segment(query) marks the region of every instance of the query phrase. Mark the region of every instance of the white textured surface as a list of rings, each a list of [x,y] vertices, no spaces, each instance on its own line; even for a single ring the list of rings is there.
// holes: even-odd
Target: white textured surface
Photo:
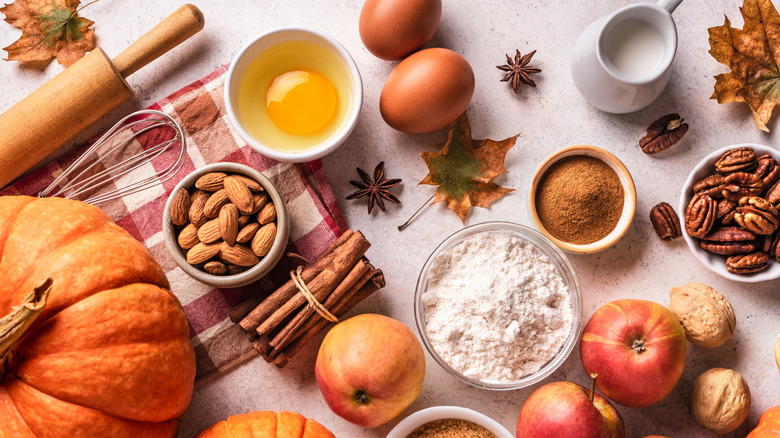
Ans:
[[[488,209],[474,208],[467,220],[468,225],[494,219],[530,224],[526,206],[527,189],[534,169],[547,155],[564,146],[580,143],[601,146],[618,156],[630,170],[637,185],[638,207],[633,226],[618,244],[598,254],[569,256],[582,285],[585,320],[601,305],[616,298],[644,298],[667,304],[671,287],[698,280],[715,288],[732,302],[738,319],[735,335],[722,346],[712,351],[690,345],[685,372],[674,391],[657,405],[640,409],[618,407],[632,438],[654,433],[672,436],[713,437],[694,423],[687,414],[687,395],[696,376],[712,366],[732,367],[746,378],[753,396],[753,407],[746,423],[728,437],[743,437],[766,408],[779,404],[780,375],[771,353],[780,327],[780,294],[776,283],[743,284],[717,277],[697,261],[681,239],[668,244],[655,237],[647,215],[651,207],[662,200],[677,206],[681,186],[693,165],[712,150],[742,141],[776,145],[780,124],[772,120],[769,135],[755,129],[749,109],[743,105],[719,105],[711,98],[715,76],[727,70],[708,55],[707,28],[723,24],[724,13],[740,28],[739,1],[716,0],[683,2],[674,14],[679,31],[679,49],[668,88],[657,101],[644,110],[629,115],[611,115],[591,108],[575,91],[569,69],[570,49],[579,33],[592,20],[630,2],[623,0],[552,1],[548,0],[495,0],[491,1],[445,0],[442,22],[431,45],[450,48],[464,55],[474,68],[477,87],[468,112],[475,137],[501,139],[523,132],[505,160],[510,173],[496,179],[499,183],[517,190]],[[428,207],[405,232],[394,229],[433,193],[434,187],[416,185],[428,172],[418,153],[440,148],[447,136],[446,129],[422,136],[397,133],[383,123],[378,110],[378,98],[384,80],[395,64],[375,58],[362,47],[357,30],[361,1],[193,1],[206,15],[206,28],[191,40],[128,79],[137,95],[95,125],[81,139],[105,129],[125,114],[144,107],[226,63],[243,44],[262,31],[281,25],[300,25],[325,30],[348,48],[361,70],[365,86],[363,113],[351,138],[323,163],[339,200],[353,190],[347,180],[356,178],[355,165],[367,170],[385,159],[388,177],[402,177],[405,183],[396,189],[404,203],[367,217],[364,204],[340,201],[350,226],[361,229],[373,244],[367,256],[385,271],[389,286],[355,310],[387,314],[414,328],[412,300],[417,275],[428,255],[442,239],[463,226],[457,216],[440,205]],[[314,344],[303,351],[288,368],[278,370],[256,357],[224,376],[198,383],[190,410],[184,415],[181,437],[189,437],[226,416],[257,409],[294,410],[320,421],[341,437],[383,437],[400,419],[368,432],[332,415],[319,396],[313,372]],[[430,359],[422,395],[403,415],[435,405],[460,405],[486,413],[513,432],[520,407],[532,390],[547,382],[564,379],[587,384],[576,348],[566,363],[548,379],[532,387],[512,392],[487,392],[456,381]],[[89,6],[82,14],[93,20],[99,45],[113,57],[181,4],[170,0],[104,1]],[[0,110],[6,109],[62,69],[54,63],[41,70],[23,68],[17,63],[0,62]],[[679,112],[692,126],[681,143],[657,156],[645,156],[636,145],[651,121],[668,112]],[[532,63],[544,71],[534,76],[539,88],[525,88],[515,97],[495,66],[504,63],[504,56],[517,48],[523,52],[538,49]],[[0,43],[3,47],[15,40],[19,32],[0,22]]]

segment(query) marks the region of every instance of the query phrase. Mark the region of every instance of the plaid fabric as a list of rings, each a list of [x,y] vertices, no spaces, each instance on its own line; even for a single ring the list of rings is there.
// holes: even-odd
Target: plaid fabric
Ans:
[[[163,208],[174,186],[191,171],[214,162],[227,161],[246,164],[260,171],[278,187],[290,213],[291,229],[287,252],[295,252],[309,259],[314,258],[346,229],[346,224],[326,178],[320,160],[302,164],[280,163],[259,154],[245,144],[231,126],[225,110],[223,94],[227,65],[148,107],[172,115],[184,127],[187,143],[187,150],[183,168],[171,179],[150,189],[99,205],[113,220],[146,246],[167,274],[172,290],[180,300],[189,321],[192,342],[196,352],[198,378],[226,370],[255,354],[242,329],[230,321],[228,314],[230,308],[252,297],[269,293],[289,279],[289,271],[295,264],[285,256],[270,274],[256,283],[242,288],[230,289],[216,289],[194,280],[177,267],[167,250],[162,233]],[[82,152],[82,148],[18,180],[0,191],[0,195],[36,195],[46,187]],[[157,158],[143,168],[125,177],[134,178],[153,174],[166,166],[173,157],[169,154]],[[130,154],[161,140],[150,135],[140,137],[126,148]]]

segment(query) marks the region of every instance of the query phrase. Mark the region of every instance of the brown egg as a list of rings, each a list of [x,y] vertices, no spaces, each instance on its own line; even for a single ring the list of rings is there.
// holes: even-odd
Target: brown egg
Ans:
[[[466,110],[473,94],[475,85],[475,79],[473,71],[467,60],[452,50],[440,48],[430,48],[413,54],[398,64],[390,74],[383,87],[380,97],[380,112],[386,123],[397,130],[408,133],[422,133],[436,130],[448,125]]]
[[[399,60],[426,45],[433,37],[440,22],[442,10],[442,0],[366,0],[362,8],[359,20],[359,33],[365,47],[374,55],[384,60]]]

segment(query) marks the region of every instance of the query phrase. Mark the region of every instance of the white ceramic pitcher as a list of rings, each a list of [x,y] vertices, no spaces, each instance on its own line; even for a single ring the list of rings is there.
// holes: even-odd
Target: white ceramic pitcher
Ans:
[[[612,13],[593,22],[581,34],[574,46],[571,61],[572,74],[576,88],[587,101],[597,108],[610,113],[628,113],[644,108],[652,102],[662,93],[670,78],[670,68],[677,50],[677,31],[671,13],[683,0],[661,0],[656,3],[638,3],[625,6]]]

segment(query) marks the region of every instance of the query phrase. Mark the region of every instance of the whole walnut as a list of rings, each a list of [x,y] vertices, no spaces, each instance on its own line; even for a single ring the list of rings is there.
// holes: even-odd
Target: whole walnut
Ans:
[[[669,308],[677,317],[684,329],[688,340],[698,346],[709,348],[718,347],[731,337],[736,327],[736,318],[732,307],[728,300],[721,294],[705,284],[693,282],[682,286],[672,288]]]
[[[748,385],[742,376],[734,370],[721,368],[713,368],[704,372],[694,381],[689,398],[689,412],[694,421],[706,428],[719,434],[724,434],[734,430],[746,419],[749,413],[751,404],[751,397]]]

